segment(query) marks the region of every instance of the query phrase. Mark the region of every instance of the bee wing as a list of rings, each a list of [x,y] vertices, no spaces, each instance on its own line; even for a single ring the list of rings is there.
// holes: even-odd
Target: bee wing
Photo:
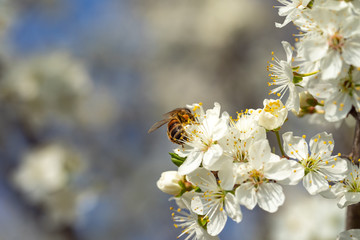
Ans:
[[[150,133],[161,127],[163,125],[169,122],[169,121],[172,117],[176,116],[176,114],[180,111],[184,110],[186,108],[177,108],[169,112],[164,114],[163,116],[163,120],[161,120],[155,123],[148,131],[148,133]]]
[[[162,120],[161,120],[157,122],[154,124],[153,125],[148,131],[148,133],[150,133],[161,127],[161,126],[165,124],[170,120],[167,118]]]

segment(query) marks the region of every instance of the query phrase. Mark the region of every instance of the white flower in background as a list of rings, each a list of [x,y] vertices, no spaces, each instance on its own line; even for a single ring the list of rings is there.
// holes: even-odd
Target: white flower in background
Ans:
[[[360,111],[360,71],[352,67],[349,69],[344,68],[339,77],[340,78],[324,81],[313,82],[309,83],[309,91],[313,96],[319,100],[324,102],[325,119],[330,122],[334,122],[345,119],[353,106],[354,106],[357,111]]]
[[[177,171],[167,171],[162,173],[160,178],[157,182],[157,187],[162,191],[165,193],[172,195],[178,195],[181,191],[182,189],[180,185],[179,186],[179,181],[182,181],[184,177],[180,175],[179,175]]]
[[[319,193],[328,189],[329,185],[328,181],[335,181],[342,180],[346,175],[348,170],[347,161],[337,156],[331,156],[334,146],[332,135],[324,132],[316,135],[310,140],[310,148],[311,154],[309,154],[308,145],[305,139],[306,136],[301,137],[293,136],[292,132],[283,133],[284,151],[290,158],[298,160],[300,165],[303,170],[302,172],[303,176],[303,184],[307,191],[312,195]]]
[[[14,107],[20,108],[27,118],[26,120],[33,126],[41,126],[47,119],[56,120],[60,117],[64,118],[75,114],[77,110],[77,106],[90,92],[92,85],[89,75],[84,65],[73,57],[68,52],[60,51],[45,54],[18,61],[16,68],[11,68],[9,72],[1,83],[1,96],[14,101]]]
[[[313,196],[305,194],[296,187],[291,187],[283,189],[287,198],[285,204],[275,213],[270,216],[268,239],[273,240],[334,240],[335,236],[345,228],[345,224],[346,210],[337,208],[335,200],[324,199],[320,196]]]
[[[279,0],[277,1],[284,5],[285,6],[276,6],[280,9],[279,10],[278,12],[279,16],[287,16],[282,24],[278,23],[274,23],[276,27],[281,28],[288,24],[288,23],[292,21],[295,22],[302,17],[302,12],[307,6],[311,0]]]
[[[359,166],[356,165],[352,163],[348,162],[349,173],[348,174],[344,180],[342,180],[329,188],[328,191],[322,193],[321,195],[326,198],[337,198],[338,200],[338,207],[343,208],[356,203],[360,202],[360,175]]]
[[[339,234],[336,240],[360,240],[360,229],[349,229],[351,230],[344,231]]]
[[[0,23],[1,21],[0,30],[0,42],[1,40],[3,45],[4,43],[4,42],[2,38],[7,35],[6,34],[7,30],[9,29],[14,22],[17,12],[16,4],[14,4],[14,2],[10,0],[1,0],[0,3]],[[3,50],[0,51],[3,52]]]
[[[191,202],[191,207],[193,211],[204,218],[208,219],[207,224],[207,232],[213,236],[217,236],[222,231],[225,226],[228,216],[238,223],[242,220],[242,215],[239,204],[233,194],[226,191],[231,191],[234,186],[233,176],[232,172],[219,174],[219,183],[210,171],[200,168],[187,175],[190,182],[201,189],[203,194],[198,196],[194,196]]]
[[[293,110],[299,112],[300,105],[299,104],[299,93],[296,87],[296,83],[294,83],[294,76],[292,62],[293,55],[293,51],[291,46],[287,41],[282,41],[282,44],[286,53],[286,61],[282,60],[278,60],[275,56],[271,59],[275,62],[274,63],[270,63],[267,70],[270,71],[272,82],[268,82],[269,86],[277,86],[269,92],[272,94],[278,93],[277,94],[281,99],[285,93],[289,90],[289,95],[285,105],[289,110]]]
[[[343,10],[346,9],[352,10],[356,13],[359,14],[360,12],[360,1],[358,0],[353,0],[349,1],[343,0],[317,0],[315,1],[314,2],[314,7],[322,7],[330,10],[337,11]]]
[[[80,156],[61,145],[53,144],[37,149],[33,150],[25,154],[23,161],[14,174],[13,179],[15,186],[21,190],[26,196],[30,200],[36,203],[44,201],[48,194],[50,194],[60,190],[67,186],[72,174],[81,171],[83,167]]]
[[[311,14],[312,20],[317,26],[315,30],[308,33],[301,39],[298,52],[307,61],[313,62],[320,61],[321,78],[325,80],[336,78],[340,73],[344,62],[352,66],[360,67],[360,24],[358,24],[360,17],[355,15],[350,14],[346,11],[333,12],[323,8],[313,8]]]
[[[197,123],[186,126],[186,132],[188,137],[188,141],[186,141],[183,148],[181,147],[175,151],[183,157],[187,157],[183,164],[179,167],[178,171],[180,175],[185,175],[195,170],[202,164],[205,169],[212,170],[219,170],[223,162],[220,160],[223,153],[223,148],[217,143],[227,134],[229,117],[227,113],[224,111],[220,117],[220,104],[215,103],[213,109],[207,110],[205,116],[195,116]]]
[[[58,227],[62,225],[68,225],[73,224],[78,221],[79,222],[87,218],[88,212],[92,210],[95,206],[97,204],[99,195],[98,190],[89,188],[84,190],[85,189],[76,189],[68,187],[47,195],[44,200],[43,205],[46,211],[45,216],[46,222],[49,226],[54,227]]]
[[[286,119],[288,114],[288,111],[281,101],[282,100],[265,99],[263,103],[264,107],[262,111],[261,112],[260,111],[258,124],[268,130],[273,130],[277,129],[282,126]]]
[[[284,203],[285,197],[282,190],[282,187],[275,182],[278,180],[283,180],[289,177],[291,173],[291,168],[287,159],[280,159],[280,157],[272,153],[269,144],[267,140],[260,140],[254,143],[253,143],[249,150],[249,163],[244,163],[236,164],[237,168],[235,171],[237,175],[237,183],[241,185],[235,190],[235,194],[240,204],[244,205],[249,209],[253,209],[258,203],[259,207],[269,212],[274,212]]]
[[[194,194],[190,192],[187,192],[182,195],[180,199],[177,199],[176,203],[180,202],[179,207],[181,207],[177,209],[169,208],[174,211],[172,214],[172,219],[174,223],[175,228],[182,228],[182,233],[176,238],[180,239],[183,235],[186,235],[185,240],[191,240],[189,239],[198,240],[218,240],[218,237],[209,235],[206,230],[205,227],[207,223],[207,219],[203,218],[195,213],[191,210],[191,200]]]

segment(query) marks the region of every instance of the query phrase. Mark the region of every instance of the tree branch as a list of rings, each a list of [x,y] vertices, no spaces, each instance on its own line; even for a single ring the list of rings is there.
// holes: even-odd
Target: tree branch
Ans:
[[[350,110],[350,114],[354,117],[356,121],[356,125],[354,135],[353,143],[352,147],[352,151],[350,155],[351,158],[355,164],[359,165],[360,153],[360,113],[356,111],[354,107]],[[354,204],[347,207],[346,228],[347,230],[352,229],[360,229],[360,203],[356,203],[358,204]]]

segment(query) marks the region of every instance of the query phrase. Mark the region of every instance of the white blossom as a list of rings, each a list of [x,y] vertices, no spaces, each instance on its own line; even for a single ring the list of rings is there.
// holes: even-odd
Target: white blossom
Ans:
[[[282,100],[265,99],[263,103],[264,107],[262,111],[260,112],[259,117],[259,125],[263,127],[268,130],[273,130],[277,129],[282,126],[286,119],[288,114],[288,111],[281,101]]]
[[[339,234],[336,240],[360,240],[360,229],[349,229],[351,230],[344,231]]]
[[[167,171],[162,173],[160,178],[156,183],[158,188],[165,193],[172,195],[176,195],[180,193],[181,189],[181,187],[178,182],[183,180],[183,176],[179,175],[177,171]]]
[[[191,200],[194,194],[190,192],[183,194],[183,196],[175,202],[180,203],[179,208],[175,210],[176,209],[170,208],[174,211],[172,215],[172,219],[175,223],[174,224],[175,228],[179,228],[182,229],[182,233],[178,237],[178,239],[185,235],[186,237],[183,239],[188,240],[192,239],[195,240],[217,240],[219,237],[209,235],[204,227],[207,223],[207,219],[203,218],[195,213],[191,210]]]
[[[269,212],[274,212],[284,203],[285,197],[282,190],[282,187],[274,181],[283,180],[289,177],[291,169],[287,159],[280,159],[280,157],[272,153],[271,152],[269,144],[267,140],[260,140],[254,143],[253,143],[249,150],[249,162],[237,164],[236,174],[237,172],[237,184],[241,185],[235,190],[235,194],[240,204],[244,205],[249,209],[253,209],[258,203],[259,207]]]
[[[287,16],[282,24],[278,23],[274,23],[276,27],[281,28],[283,27],[292,21],[297,22],[302,16],[302,11],[306,8],[310,1],[311,0],[279,0],[277,1],[284,5],[285,6],[278,6],[279,10],[278,12],[279,16]]]
[[[192,210],[199,215],[201,215],[208,219],[207,227],[207,231],[210,235],[215,236],[221,232],[225,226],[227,220],[227,216],[231,217],[235,221],[239,223],[242,219],[242,214],[240,208],[240,206],[235,197],[232,193],[226,191],[232,190],[234,186],[234,182],[225,178],[233,178],[232,173],[224,174],[219,175],[219,180],[218,182],[213,174],[209,171],[203,168],[199,168],[188,175],[189,181],[202,190],[202,194],[194,197],[192,200],[191,205]]]
[[[353,163],[348,162],[349,173],[348,174],[345,179],[344,179],[330,187],[327,191],[321,194],[323,197],[330,198],[337,198],[338,200],[338,207],[343,208],[353,204],[359,203],[360,201],[360,175],[359,166],[358,166]]]
[[[219,170],[222,164],[220,160],[223,153],[223,149],[218,143],[225,135],[227,131],[229,117],[227,113],[224,111],[220,117],[220,104],[216,103],[214,104],[214,108],[206,111],[205,115],[195,116],[197,122],[187,126],[186,131],[189,140],[185,142],[185,146],[176,150],[176,152],[182,156],[187,157],[184,163],[178,169],[179,174],[185,175],[195,170],[202,164],[207,170]]]
[[[269,86],[277,86],[269,92],[274,95],[276,93],[282,98],[285,93],[289,90],[289,95],[285,105],[289,110],[294,110],[295,112],[299,112],[300,105],[299,104],[299,93],[294,82],[294,76],[292,63],[293,59],[293,51],[291,46],[287,41],[282,41],[283,47],[286,53],[286,61],[277,59],[276,57],[273,57],[274,63],[270,63],[268,69],[270,72],[272,82],[268,82]]]
[[[360,71],[356,69],[350,68],[349,71],[346,67],[341,73],[339,77],[335,79],[324,81],[314,81],[309,84],[309,92],[316,98],[320,101],[324,103],[325,117],[326,121],[334,122],[339,121],[345,119],[353,106],[354,106],[357,111],[360,111]]]
[[[358,23],[360,19],[358,16],[342,11],[336,12],[321,8],[314,8],[311,12],[312,20],[316,26],[313,31],[309,32],[300,40],[299,53],[306,61],[315,62],[319,60],[322,79],[327,80],[337,77],[340,73],[344,63],[358,67],[360,67],[360,26]]]
[[[335,181],[343,179],[346,175],[348,170],[347,161],[337,156],[331,156],[334,146],[332,135],[324,132],[316,135],[310,140],[310,148],[311,154],[309,154],[308,145],[305,139],[306,136],[301,137],[293,136],[292,132],[283,133],[284,149],[285,153],[292,159],[296,159],[303,170],[300,174],[303,174],[303,184],[307,191],[312,195],[319,193],[328,189],[329,185],[328,181]]]

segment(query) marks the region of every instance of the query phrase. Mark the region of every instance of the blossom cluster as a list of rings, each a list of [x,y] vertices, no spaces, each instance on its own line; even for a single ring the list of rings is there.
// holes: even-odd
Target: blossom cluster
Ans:
[[[286,17],[283,23],[275,23],[276,27],[281,28],[291,22],[300,30],[296,38],[296,43],[293,47],[287,41],[282,42],[286,55],[286,60],[280,60],[272,53],[273,57],[267,68],[271,80],[268,84],[272,89],[269,94],[276,94],[280,99],[265,99],[263,108],[244,110],[234,119],[220,109],[220,104],[216,103],[212,109],[204,110],[201,103],[186,106],[193,116],[176,129],[181,134],[179,147],[170,153],[172,161],[178,166],[178,170],[163,173],[157,184],[160,190],[172,195],[178,206],[172,214],[175,227],[183,229],[179,237],[187,234],[185,239],[217,239],[229,218],[238,223],[242,221],[242,206],[252,211],[256,206],[270,213],[276,212],[285,200],[283,185],[296,185],[301,181],[308,194],[337,199],[339,208],[343,208],[360,202],[360,176],[358,159],[346,159],[340,154],[333,154],[334,142],[332,135],[325,132],[316,133],[308,142],[305,135],[297,136],[292,132],[285,132],[280,136],[280,129],[286,121],[290,110],[298,116],[317,113],[330,122],[338,122],[346,118],[350,113],[355,117],[359,115],[360,105],[360,1],[314,0],[277,0],[284,5],[278,7],[280,16]],[[267,134],[272,131],[276,136],[281,154],[277,154],[270,145]],[[348,237],[358,234],[356,230],[340,233],[337,239],[352,239]],[[288,96],[284,105],[281,101],[284,95]]]
[[[307,144],[305,135],[300,137],[294,136],[292,132],[287,132],[282,135],[284,148],[279,144],[283,154],[279,155],[272,152],[267,136],[267,131],[274,131],[279,138],[279,130],[287,118],[288,111],[280,100],[273,100],[265,99],[263,109],[250,109],[239,113],[236,119],[231,118],[227,112],[220,112],[220,104],[215,103],[213,108],[205,111],[201,104],[188,105],[187,108],[193,112],[194,120],[184,125],[186,140],[170,155],[178,167],[178,171],[171,171],[163,173],[157,184],[161,190],[173,196],[180,208],[173,212],[174,226],[182,228],[183,232],[189,234],[187,238],[202,239],[211,239],[219,234],[223,230],[228,217],[237,222],[241,222],[242,218],[241,205],[251,210],[257,206],[270,213],[276,212],[286,199],[282,189],[282,185],[295,185],[302,181],[305,188],[311,195],[322,193],[327,197],[333,193],[334,198],[339,198],[339,206],[343,207],[360,201],[360,189],[342,188],[341,185],[359,186],[359,169],[338,155],[333,155],[334,141],[331,134],[325,132],[317,134]],[[341,191],[332,191],[332,185],[337,189],[341,187]],[[353,169],[348,176],[349,168]]]
[[[291,22],[298,28],[299,32],[296,36],[296,43],[294,47],[284,40],[282,43],[286,53],[286,60],[281,60],[274,56],[268,67],[272,81],[267,83],[274,88],[269,92],[282,97],[288,91],[288,98],[285,104],[289,110],[292,110],[301,116],[305,114],[320,113],[330,122],[337,122],[345,119],[352,108],[356,111],[360,112],[360,5],[360,1],[356,0],[352,1],[322,0],[278,0],[284,6],[278,6],[279,16],[285,16],[284,22],[274,24],[280,28]],[[302,92],[307,94],[300,94]]]

